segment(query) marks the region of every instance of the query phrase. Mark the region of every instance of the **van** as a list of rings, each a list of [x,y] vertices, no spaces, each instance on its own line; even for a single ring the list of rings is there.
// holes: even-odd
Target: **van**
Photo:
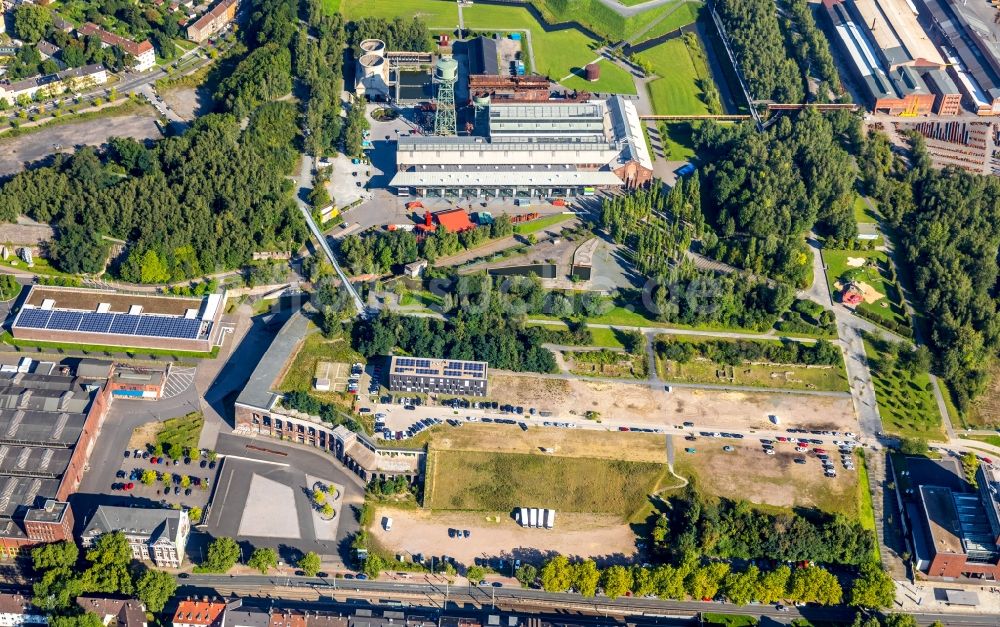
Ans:
[[[393,519],[390,517],[383,517],[383,527],[386,532],[391,531],[393,523]]]

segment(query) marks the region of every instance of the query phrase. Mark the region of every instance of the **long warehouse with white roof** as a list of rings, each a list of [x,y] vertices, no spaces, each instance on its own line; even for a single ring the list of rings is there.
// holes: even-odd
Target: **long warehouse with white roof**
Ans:
[[[208,352],[221,342],[222,329],[219,324],[223,310],[224,295],[214,294],[201,298],[176,297],[128,294],[105,290],[41,286],[37,285],[32,288],[11,325],[11,332],[15,339],[52,342],[200,352]]]
[[[562,197],[593,194],[598,189],[635,188],[645,185],[653,178],[652,162],[635,105],[620,96],[604,100],[568,103],[494,104],[489,106],[487,134],[458,137],[424,136],[400,137],[397,149],[397,171],[390,184],[402,193],[412,192],[420,196],[483,197]]]

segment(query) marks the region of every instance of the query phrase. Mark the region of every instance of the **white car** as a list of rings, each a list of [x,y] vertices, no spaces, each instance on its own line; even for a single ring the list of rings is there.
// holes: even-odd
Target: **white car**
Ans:
[[[466,416],[466,421],[471,422],[476,422],[478,421],[478,417],[474,416]]]

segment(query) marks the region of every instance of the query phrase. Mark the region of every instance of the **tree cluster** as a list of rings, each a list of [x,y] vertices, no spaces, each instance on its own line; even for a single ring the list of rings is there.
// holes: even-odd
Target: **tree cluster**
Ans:
[[[329,16],[325,11],[320,0],[308,0],[308,17],[309,29],[299,29],[294,49],[294,74],[308,90],[308,96],[305,100],[304,123],[306,134],[304,141],[308,152],[318,157],[333,155],[342,133],[339,86],[342,79],[342,56],[346,35],[342,18],[339,12]]]
[[[112,139],[103,154],[87,147],[70,156],[59,155],[52,166],[21,172],[0,188],[0,220],[12,221],[22,214],[57,226],[59,235],[50,253],[56,266],[67,272],[99,273],[104,269],[107,246],[102,235],[128,240],[128,255],[116,273],[130,282],[155,283],[182,280],[218,270],[239,267],[248,262],[254,251],[296,248],[306,235],[304,223],[290,195],[290,183],[285,177],[292,168],[294,149],[288,141],[296,132],[294,104],[278,102],[266,105],[255,113],[246,129],[241,131],[239,121],[230,115],[212,114],[199,118],[184,135],[165,139],[151,148],[130,139]]]
[[[817,95],[822,102],[828,98],[825,88],[830,90],[834,96],[847,96],[841,84],[833,56],[830,50],[828,37],[816,25],[808,0],[788,0],[787,5],[790,15],[783,25],[786,35],[789,49],[793,52],[800,68],[808,68],[808,74],[816,79],[820,84],[820,91]]]
[[[996,177],[972,174],[956,168],[931,169],[922,138],[912,136],[913,149],[909,167],[895,160],[881,136],[870,137],[865,152],[867,156],[866,181],[884,214],[901,235],[899,243],[911,270],[914,299],[923,309],[930,333],[926,339],[935,356],[935,370],[952,385],[958,407],[963,410],[989,387],[989,371],[1000,347],[1000,318],[996,297],[1000,272],[998,253],[1000,249],[1000,181]]]
[[[513,232],[513,225],[507,215],[501,215],[490,226],[482,226],[459,233],[453,233],[443,229],[438,229],[428,235],[420,236],[412,232],[403,230],[378,232],[363,236],[351,235],[341,240],[339,252],[345,263],[354,274],[384,274],[399,266],[424,258],[431,262],[442,256],[454,255],[465,249],[475,248],[490,239],[510,236]]]
[[[326,422],[335,425],[343,424],[349,428],[356,431],[361,428],[352,420],[346,420],[333,404],[321,401],[313,397],[307,391],[289,391],[283,395],[282,403],[285,407],[319,417]]]
[[[829,341],[821,340],[811,344],[800,342],[786,341],[779,343],[744,340],[710,340],[703,342],[690,342],[676,339],[662,338],[656,341],[656,349],[662,358],[681,363],[685,363],[696,357],[707,359],[716,363],[734,366],[749,362],[767,362],[781,364],[834,365],[841,363],[840,351]]]
[[[708,125],[701,127],[696,139],[697,148],[707,164],[702,171],[702,203],[707,218],[719,236],[705,241],[709,253],[722,261],[801,286],[807,282],[811,266],[811,258],[803,240],[804,234],[815,229],[833,243],[856,239],[857,227],[853,212],[854,186],[857,170],[853,160],[838,138],[846,134],[848,129],[834,126],[843,122],[848,128],[858,122],[852,117],[828,117],[810,109],[794,118],[783,118],[768,131],[759,134],[751,124],[730,126]]]
[[[131,550],[123,532],[117,531],[100,536],[83,560],[79,560],[79,550],[73,541],[64,541],[42,545],[32,551],[32,564],[39,577],[33,586],[34,604],[53,617],[60,617],[68,623],[78,621],[83,614],[73,602],[78,595],[89,593],[104,593],[134,595],[144,602],[150,612],[160,612],[175,592],[177,584],[173,576],[163,571],[153,570],[132,561]]]
[[[348,42],[358,53],[360,42],[366,39],[379,39],[385,42],[388,50],[415,51],[426,51],[430,49],[431,43],[431,36],[426,24],[423,20],[417,17],[407,20],[397,16],[391,21],[384,18],[372,16],[365,16],[348,24],[349,37]]]
[[[552,372],[556,369],[552,355],[522,322],[524,317],[508,314],[498,297],[480,304],[459,307],[454,316],[444,320],[420,317],[402,317],[384,312],[377,317],[354,323],[354,348],[367,357],[392,354],[397,347],[409,354],[425,357],[488,361],[492,368],[519,371]]]
[[[614,565],[602,570],[591,560],[572,562],[566,557],[559,555],[548,560],[538,573],[538,582],[544,590],[551,592],[575,591],[583,596],[592,597],[599,591],[612,599],[629,594],[639,597],[652,595],[662,599],[682,600],[691,599],[703,600],[724,599],[736,604],[744,605],[754,601],[767,604],[782,600],[830,605],[840,603],[843,593],[837,577],[825,569],[814,566],[793,569],[783,564],[767,572],[752,564],[744,570],[734,569],[729,563],[688,561],[679,565],[629,566]]]
[[[691,261],[685,261],[666,274],[657,278],[652,290],[652,304],[657,320],[688,325],[709,324],[763,330],[772,327],[779,315],[786,310],[794,299],[794,291],[784,283],[769,284],[764,280],[733,274],[720,276],[710,271],[697,270]]]
[[[701,210],[700,181],[696,176],[680,180],[665,194],[661,186],[655,185],[646,190],[639,190],[631,194],[605,199],[602,204],[601,225],[611,236],[616,243],[624,244],[630,249],[635,267],[643,275],[657,275],[666,272],[670,266],[680,260],[691,244],[692,239],[700,237],[704,229],[704,218]]]
[[[749,84],[753,98],[788,103],[800,102],[804,99],[803,77],[794,55],[787,50],[778,19],[778,13],[772,0],[719,0],[714,6],[725,28],[741,69]]]
[[[683,493],[670,499],[670,511],[657,520],[652,537],[654,551],[679,563],[701,556],[746,560],[767,559],[779,562],[799,562],[810,560],[825,564],[860,565],[869,560],[875,546],[874,534],[860,525],[837,516],[816,515],[808,518],[796,513],[771,514],[754,509],[748,502],[724,499],[712,500],[703,498],[690,485]]]

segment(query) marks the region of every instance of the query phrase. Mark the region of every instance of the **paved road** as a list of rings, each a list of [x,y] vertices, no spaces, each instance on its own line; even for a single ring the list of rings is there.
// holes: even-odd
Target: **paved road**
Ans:
[[[325,598],[337,600],[349,598],[365,598],[401,601],[443,607],[484,606],[495,603],[498,609],[516,611],[525,608],[550,608],[565,613],[592,615],[668,616],[691,617],[706,611],[780,619],[782,623],[801,617],[813,621],[850,621],[855,613],[853,609],[842,607],[790,607],[788,612],[780,612],[773,606],[739,606],[726,603],[711,603],[624,597],[613,600],[603,597],[588,599],[569,593],[551,593],[540,590],[508,587],[498,588],[461,585],[449,586],[428,581],[397,582],[345,580],[296,577],[247,575],[234,577],[215,575],[190,575],[178,583],[193,591],[209,589],[216,590],[251,589],[274,596],[294,596],[295,588],[316,590]],[[926,625],[940,619],[944,624],[971,627],[996,626],[999,616],[984,614],[927,614],[915,614],[919,624]]]

